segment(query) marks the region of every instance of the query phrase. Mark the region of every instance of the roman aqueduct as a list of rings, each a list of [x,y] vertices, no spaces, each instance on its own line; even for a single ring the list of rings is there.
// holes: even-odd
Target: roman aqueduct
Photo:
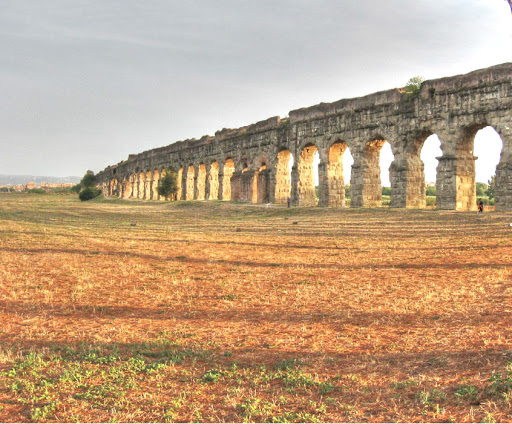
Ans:
[[[179,186],[177,200],[226,200],[283,204],[290,196],[293,205],[308,206],[317,204],[313,168],[313,156],[318,151],[320,161],[318,167],[318,206],[345,207],[345,184],[343,176],[343,153],[349,148],[354,160],[351,171],[351,207],[375,207],[381,205],[381,189],[379,157],[381,147],[386,141],[390,143],[394,159],[389,169],[392,192],[390,207],[423,208],[426,204],[424,167],[419,155],[425,140],[436,133],[441,141],[442,156],[438,157],[437,176],[437,208],[466,211],[475,209],[475,157],[473,153],[475,133],[490,125],[500,135],[503,145],[496,175],[495,201],[497,210],[512,210],[512,64],[508,63],[458,76],[425,81],[417,95],[408,95],[397,89],[291,111],[286,119],[275,117],[238,129],[224,129],[210,136],[178,142],[135,155],[98,173],[104,196],[160,200],[157,191],[159,180],[170,166],[178,172]],[[290,154],[296,160],[289,170]]]

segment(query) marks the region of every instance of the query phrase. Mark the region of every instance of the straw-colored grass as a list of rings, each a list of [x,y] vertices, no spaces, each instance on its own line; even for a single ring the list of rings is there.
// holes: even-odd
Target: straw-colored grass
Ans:
[[[73,196],[0,194],[0,421],[200,421],[334,422],[423,421],[512,421],[512,235],[512,214],[373,209],[367,210],[269,207],[212,202],[184,202],[174,203],[107,200],[80,202]]]

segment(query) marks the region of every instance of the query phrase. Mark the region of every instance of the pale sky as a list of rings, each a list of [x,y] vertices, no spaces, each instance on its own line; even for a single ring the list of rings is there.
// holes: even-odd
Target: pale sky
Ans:
[[[236,128],[277,115],[285,118],[290,110],[403,86],[414,75],[429,79],[455,75],[498,64],[512,61],[512,13],[504,0],[289,0],[145,0],[0,0],[0,147],[0,174],[24,174],[57,176],[82,175],[88,168],[97,172],[136,153],[188,138],[197,138],[223,128]],[[481,158],[477,163],[477,180],[486,181],[494,171],[499,154],[490,159],[483,158],[475,145],[475,154]],[[437,153],[430,152],[425,160],[427,181],[434,180],[427,172],[432,165],[435,170]],[[482,151],[488,153],[501,142],[483,136]]]

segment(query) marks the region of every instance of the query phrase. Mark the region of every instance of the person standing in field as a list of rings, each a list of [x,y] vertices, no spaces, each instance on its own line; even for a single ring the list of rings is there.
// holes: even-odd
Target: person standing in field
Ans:
[[[484,205],[482,200],[480,198],[478,201],[478,213],[483,213]]]

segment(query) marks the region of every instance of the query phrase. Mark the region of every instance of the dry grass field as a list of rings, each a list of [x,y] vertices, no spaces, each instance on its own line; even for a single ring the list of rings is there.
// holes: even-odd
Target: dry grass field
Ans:
[[[369,210],[270,207],[209,202],[164,203],[115,200],[95,200],[83,203],[71,195],[0,194],[0,421],[76,422],[175,421],[220,422],[230,421],[301,422],[457,421],[512,422],[512,214],[375,209]]]

